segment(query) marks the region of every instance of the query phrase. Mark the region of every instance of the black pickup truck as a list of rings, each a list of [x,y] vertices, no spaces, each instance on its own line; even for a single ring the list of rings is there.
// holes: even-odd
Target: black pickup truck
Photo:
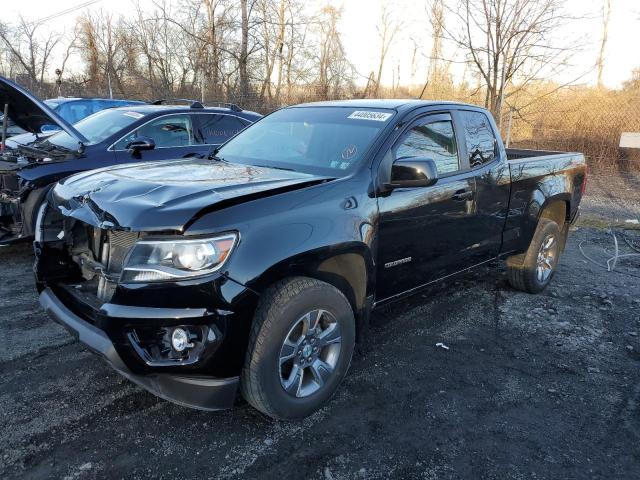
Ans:
[[[442,279],[498,258],[506,259],[510,285],[533,294],[546,288],[552,277],[585,188],[586,170],[582,154],[505,150],[492,117],[482,108],[456,103],[389,100],[360,100],[307,104],[282,109],[262,119],[230,140],[209,158],[120,166],[79,174],[59,182],[37,213],[35,271],[42,307],[121,374],[163,398],[191,407],[208,410],[232,407],[239,387],[248,403],[274,418],[299,418],[313,413],[331,397],[348,370],[355,344],[366,331],[371,310]]]

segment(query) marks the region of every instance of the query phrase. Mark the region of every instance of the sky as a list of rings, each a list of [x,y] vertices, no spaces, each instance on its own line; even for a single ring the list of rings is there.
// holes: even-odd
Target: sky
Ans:
[[[420,0],[331,0],[332,4],[344,8],[340,28],[348,58],[354,64],[359,75],[359,83],[363,83],[370,72],[377,69],[379,52],[379,39],[376,26],[379,22],[382,6],[387,4],[403,27],[388,55],[382,81],[390,85],[392,72],[400,65],[400,83],[405,84],[410,81],[410,68],[413,45],[409,39],[413,37],[418,40],[423,54],[428,55],[431,49],[428,16]],[[640,50],[637,46],[640,42],[640,0],[612,0],[612,10],[603,79],[606,86],[616,88],[629,78],[633,69],[640,66]],[[559,43],[572,39],[580,39],[581,49],[573,58],[570,65],[556,80],[562,83],[574,81],[581,84],[596,84],[596,74],[593,69],[597,56],[601,34],[601,9],[605,0],[566,0],[567,10],[581,18],[558,34],[554,42]],[[13,22],[21,15],[30,21],[39,20],[87,3],[92,0],[23,0],[9,3],[5,0],[2,7],[2,21]],[[46,21],[45,27],[57,32],[73,29],[76,17],[85,9],[95,10],[102,9],[116,13],[130,13],[131,0],[94,0],[93,4]],[[418,84],[426,74],[429,60],[419,56],[419,68],[415,80]],[[454,56],[450,46],[444,45],[444,56]],[[463,72],[454,67],[453,75],[462,78]],[[326,3],[322,0],[309,0],[309,5]],[[152,5],[152,0],[140,0],[141,5]]]

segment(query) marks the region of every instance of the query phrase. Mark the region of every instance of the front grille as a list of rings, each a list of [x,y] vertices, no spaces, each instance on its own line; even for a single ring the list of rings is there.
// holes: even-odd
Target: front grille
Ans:
[[[115,291],[116,283],[115,279],[119,277],[122,271],[126,257],[133,246],[139,237],[139,233],[135,232],[111,231],[104,230],[86,225],[86,230],[87,246],[90,251],[95,261],[102,265],[102,269],[106,274],[98,274],[97,288],[96,295],[100,301],[109,301],[112,297]]]
[[[120,274],[124,266],[125,259],[130,250],[138,239],[139,236],[137,232],[127,232],[109,231],[107,237],[107,242],[109,250],[107,269],[108,273]]]

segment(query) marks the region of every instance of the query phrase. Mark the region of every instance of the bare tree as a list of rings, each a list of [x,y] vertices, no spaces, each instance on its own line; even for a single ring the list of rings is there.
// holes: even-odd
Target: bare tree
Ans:
[[[318,68],[317,75],[317,92],[321,98],[328,98],[339,91],[340,87],[345,83],[350,82],[353,76],[353,67],[347,58],[344,49],[338,28],[338,24],[342,13],[341,9],[329,5],[325,5],[320,12],[317,22],[319,26],[318,37],[319,53],[317,59]]]
[[[417,61],[418,46],[418,42],[414,38],[410,38],[412,45],[412,54],[410,68],[410,83],[412,86],[415,82],[415,80],[417,69],[417,64],[416,59]]]
[[[87,66],[88,83],[96,93],[106,94],[112,98],[114,90],[125,94],[124,78],[127,68],[127,45],[130,40],[127,34],[130,30],[124,26],[121,19],[117,19],[110,13],[101,10],[95,13],[85,13],[79,18],[77,32],[78,37],[83,46],[81,50]]]
[[[608,34],[611,11],[611,0],[604,0],[604,4],[602,10],[602,35],[597,63],[597,84],[599,88],[602,88],[602,78],[604,67],[605,53],[606,45],[608,38]]]
[[[27,75],[32,89],[39,89],[43,87],[45,76],[50,64],[52,52],[59,43],[61,36],[51,33],[47,35],[39,35],[40,22],[29,22],[21,16],[17,24],[12,27],[5,24],[0,24],[0,40],[10,54],[11,61],[18,65],[22,72],[15,71],[14,74],[23,73]]]
[[[379,62],[374,91],[374,96],[377,96],[380,88],[381,78],[385,60],[390,47],[394,39],[400,28],[400,24],[395,20],[392,13],[386,4],[382,8],[380,24],[376,27],[381,44]]]
[[[434,0],[430,9],[430,20],[432,31],[432,45],[428,76],[428,82],[432,84],[437,84],[441,79],[440,65],[442,60],[442,40],[444,24],[444,7],[443,0]]]
[[[494,115],[500,124],[502,105],[506,98],[513,95],[541,76],[543,71],[547,77],[552,77],[566,66],[567,59],[573,53],[575,45],[565,41],[561,44],[552,45],[551,41],[558,29],[571,19],[563,10],[564,1],[558,0],[458,0],[457,6],[444,6],[451,17],[457,20],[460,29],[455,30],[443,25],[444,36],[456,46],[465,52],[467,61],[479,74],[484,84],[485,92],[484,104]],[[512,87],[509,92],[505,92],[508,84]]]
[[[278,35],[273,26],[277,27],[277,23],[270,20],[276,17],[273,3],[268,0],[261,0],[259,4],[262,25],[261,34],[261,39],[264,62],[264,75],[260,92],[260,99],[264,98],[265,92],[269,98],[272,98],[271,86],[273,70],[275,63],[277,53],[275,36]]]

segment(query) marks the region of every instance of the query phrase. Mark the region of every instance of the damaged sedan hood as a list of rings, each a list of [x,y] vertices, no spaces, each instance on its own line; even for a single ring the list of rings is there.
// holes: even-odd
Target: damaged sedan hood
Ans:
[[[167,161],[108,168],[75,175],[59,183],[53,190],[51,202],[63,214],[101,228],[140,231],[182,231],[203,212],[209,212],[246,201],[323,182],[329,178],[296,172],[204,159],[189,159],[180,161]]]

